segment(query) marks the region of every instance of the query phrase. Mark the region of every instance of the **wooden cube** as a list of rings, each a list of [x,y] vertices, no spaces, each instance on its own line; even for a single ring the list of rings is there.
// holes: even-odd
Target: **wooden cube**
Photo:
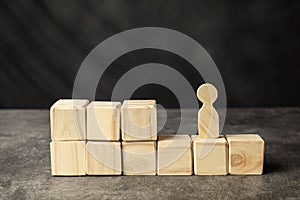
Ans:
[[[127,141],[131,141],[152,140],[157,140],[157,119],[156,104],[155,100],[126,100],[123,104],[121,110],[121,116],[122,136],[122,140]]]
[[[203,139],[199,137],[201,136],[196,135],[192,136],[193,144],[194,167],[194,174],[197,175],[227,175],[228,173],[228,144],[225,138],[223,137],[213,139],[211,138]]]
[[[191,139],[189,135],[166,135],[158,137],[158,147],[157,154],[158,158],[157,169],[157,175],[192,175],[193,172],[192,167],[192,156],[191,143]]]
[[[50,144],[51,159],[51,163],[52,175],[57,176],[55,175],[62,176],[71,176],[84,175],[86,174],[85,163],[86,158],[85,151],[85,141],[52,141]]]
[[[123,166],[123,171],[124,175],[156,175],[156,142],[154,141],[145,141],[143,142],[122,142],[122,146]]]
[[[88,141],[86,147],[86,171],[88,175],[121,175],[122,171],[121,166],[121,143],[119,142],[110,142]]]
[[[69,99],[67,100],[59,100],[51,107],[50,112],[51,135],[51,139],[56,141],[71,140],[86,140],[86,108],[89,101],[87,100]]]
[[[121,103],[119,102],[96,101],[95,101],[91,103],[90,103],[87,108],[87,139],[90,140],[105,140],[118,141],[120,138],[120,111]]]
[[[229,144],[229,173],[235,175],[260,175],[263,173],[264,151],[264,141],[259,135],[255,134],[230,134],[226,136],[227,140]]]

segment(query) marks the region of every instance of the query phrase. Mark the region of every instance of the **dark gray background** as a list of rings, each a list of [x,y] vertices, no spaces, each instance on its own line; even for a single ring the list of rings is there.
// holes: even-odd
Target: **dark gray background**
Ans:
[[[222,75],[227,93],[228,106],[232,107],[277,106],[300,106],[299,79],[300,75],[299,56],[299,17],[300,5],[299,1],[287,1],[283,0],[275,1],[259,0],[231,1],[203,1],[153,0],[149,1],[137,0],[98,0],[84,0],[80,1],[62,0],[41,0],[37,1],[29,0],[1,0],[0,8],[0,108],[48,108],[57,98],[70,98],[73,84],[78,68],[85,57],[95,46],[107,38],[122,31],[138,27],[153,26],[164,27],[176,30],[186,34],[198,41],[208,52],[212,56]],[[96,97],[102,100],[109,100],[114,84],[122,74],[134,66],[149,62],[158,62],[172,66],[186,76],[195,89],[203,82],[202,78],[196,75],[189,63],[175,55],[162,51],[150,49],[128,53],[115,61],[103,76],[99,84]],[[169,108],[177,107],[178,103],[173,93],[166,88],[158,85],[147,85],[138,89],[134,94],[133,98],[156,98],[158,102]]]

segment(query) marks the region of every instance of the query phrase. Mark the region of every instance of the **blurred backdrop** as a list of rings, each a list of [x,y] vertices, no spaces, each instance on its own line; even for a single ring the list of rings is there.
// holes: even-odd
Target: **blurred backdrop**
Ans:
[[[0,5],[0,108],[48,108],[57,98],[71,98],[73,84],[77,71],[85,57],[94,47],[107,38],[122,31],[133,28],[151,26],[170,28],[181,32],[191,37],[200,43],[209,53],[217,65],[223,78],[229,107],[260,107],[283,106],[300,106],[300,75],[299,54],[300,50],[299,31],[299,25],[300,1],[292,1],[280,0],[276,1],[262,0],[227,1],[171,0],[63,0],[1,0]],[[188,79],[195,90],[203,81],[202,77],[195,74],[188,62],[177,56],[165,51],[149,49],[134,51],[122,56],[112,63],[99,82],[96,99],[109,100],[114,85],[123,73],[135,66],[150,62],[159,62],[170,66],[181,71]],[[163,86],[153,84],[140,87],[134,94],[133,98],[156,98],[158,102],[169,108],[178,108],[178,102],[173,93]]]

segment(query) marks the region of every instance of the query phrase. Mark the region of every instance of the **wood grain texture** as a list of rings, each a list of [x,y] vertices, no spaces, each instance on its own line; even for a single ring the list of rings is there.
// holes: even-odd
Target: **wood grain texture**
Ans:
[[[157,139],[157,115],[156,104],[155,100],[125,100],[121,108],[121,116],[122,136],[122,140],[127,141],[155,140]]]
[[[154,141],[145,141],[143,142],[122,142],[122,146],[123,166],[123,171],[124,175],[156,175],[156,142]]]
[[[191,143],[191,139],[189,135],[166,135],[158,137],[158,150],[157,154],[158,158],[157,165],[157,175],[192,175],[193,172],[192,167],[192,156]]]
[[[202,138],[217,138],[219,135],[219,116],[216,110],[213,106],[213,104],[217,98],[218,96],[218,92],[216,88],[211,84],[203,84],[198,88],[197,92],[197,96],[198,98],[203,104],[198,113],[198,133],[201,139]]]
[[[50,109],[51,136],[52,141],[75,140],[86,140],[86,108],[88,104],[89,100],[69,99],[62,99],[54,103]]]
[[[89,175],[121,175],[122,171],[121,154],[121,143],[119,142],[100,142],[88,141],[86,145],[86,173]]]
[[[227,175],[228,173],[228,144],[225,138],[223,137],[218,138],[214,139],[203,139],[197,135],[198,136],[192,136],[193,144],[193,148],[194,170],[194,174],[197,175]]]
[[[119,102],[98,101],[94,101],[89,104],[87,108],[87,139],[90,140],[105,140],[118,141],[120,138],[120,111],[121,103]]]
[[[259,175],[263,173],[264,153],[264,141],[259,135],[255,134],[227,134],[226,138],[229,144],[229,173],[235,175]]]
[[[84,175],[86,174],[85,163],[86,159],[85,148],[85,141],[53,141],[50,143],[51,161],[51,169],[52,175],[57,176],[69,176]]]

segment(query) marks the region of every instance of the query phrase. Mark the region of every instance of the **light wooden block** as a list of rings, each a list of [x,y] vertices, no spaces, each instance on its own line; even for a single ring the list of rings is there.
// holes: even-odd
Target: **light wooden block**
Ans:
[[[122,171],[121,154],[121,143],[119,142],[100,142],[88,141],[86,147],[86,171],[88,175],[121,175]]]
[[[158,137],[158,150],[157,154],[158,158],[157,169],[157,175],[192,175],[193,172],[192,167],[192,156],[191,143],[191,139],[189,135],[166,135]]]
[[[93,101],[95,102],[90,103],[87,108],[87,139],[90,140],[105,140],[116,141],[120,140],[120,113],[121,103],[119,102],[97,101]]]
[[[203,139],[198,135],[194,135],[196,136],[192,136],[193,144],[194,169],[194,174],[197,175],[227,175],[228,173],[228,144],[225,138],[224,137],[216,138]]]
[[[86,158],[85,149],[85,141],[52,141],[50,144],[51,159],[51,163],[52,175],[57,176],[69,176],[86,175],[85,162]]]
[[[230,134],[226,136],[227,140],[229,144],[229,173],[235,175],[260,175],[263,173],[264,153],[264,141],[259,135],[255,134]]]
[[[156,142],[154,141],[147,141],[145,142],[122,142],[122,146],[123,166],[123,171],[124,175],[156,175]]]
[[[67,99],[57,101],[51,108],[50,111],[51,137],[51,139],[56,141],[71,140],[86,140],[86,108],[89,100]]]
[[[124,100],[121,111],[122,129],[122,139],[126,141],[157,140],[157,122],[156,101],[154,100]]]
[[[122,136],[122,140],[127,141],[132,141],[153,140],[157,140],[157,119],[156,100],[127,100],[123,102],[121,110],[121,116]]]

